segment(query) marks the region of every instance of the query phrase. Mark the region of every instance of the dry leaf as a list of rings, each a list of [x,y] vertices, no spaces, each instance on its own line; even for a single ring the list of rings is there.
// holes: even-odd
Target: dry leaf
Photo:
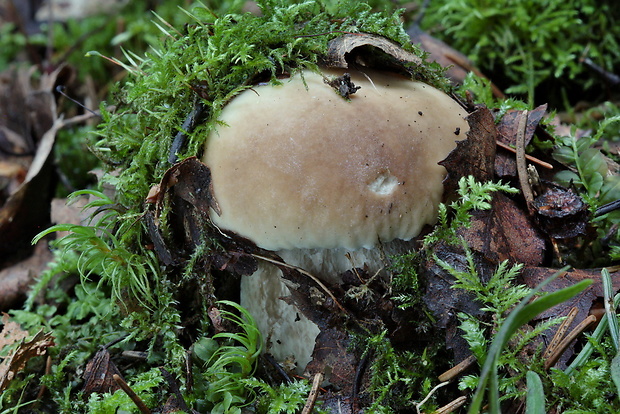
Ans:
[[[569,326],[567,331],[571,330],[597,308],[602,301],[603,293],[601,274],[601,269],[573,269],[552,281],[543,288],[542,292],[553,292],[572,285],[586,279],[592,279],[593,283],[586,289],[574,297],[547,310],[538,315],[532,322],[544,321],[553,318],[566,316],[574,306],[577,310],[577,314],[574,320]],[[532,289],[557,272],[557,269],[534,267],[527,267],[521,272],[520,281]],[[563,369],[575,351],[573,343],[563,354],[557,364],[555,368]],[[620,291],[620,272],[610,273],[614,292]],[[547,337],[552,337],[556,330],[557,326],[546,332]]]
[[[92,393],[112,393],[120,388],[116,381],[113,379],[113,375],[119,375],[122,379],[122,375],[116,366],[111,360],[109,351],[103,346],[87,364],[83,375],[85,382],[83,387],[83,391],[86,397]]]
[[[7,388],[12,379],[23,369],[28,361],[33,358],[45,354],[47,348],[54,345],[52,334],[40,331],[29,341],[25,341],[28,333],[22,330],[17,323],[10,321],[7,314],[3,314],[2,320],[4,327],[0,339],[0,345],[4,346],[16,343],[21,342],[12,354],[4,358],[0,365],[0,392]]]
[[[511,199],[500,193],[493,193],[492,209],[483,211],[474,211],[472,215],[471,228],[461,229],[460,233],[472,249],[483,254],[486,258],[495,263],[507,260],[511,262],[535,266],[542,264],[545,252],[545,242],[540,231],[532,225],[527,214]]]
[[[467,117],[470,127],[465,140],[458,142],[456,148],[439,164],[444,166],[448,173],[444,183],[445,192],[453,195],[458,187],[459,178],[471,175],[479,182],[486,182],[492,180],[494,176],[494,163],[496,151],[496,144],[497,132],[492,114],[487,107],[480,107]]]
[[[56,118],[56,103],[52,90],[57,78],[64,71],[62,66],[53,72],[41,75],[38,87],[33,87],[32,71],[10,71],[0,74],[0,127],[4,132],[0,138],[0,145],[6,145],[8,138],[13,143],[11,148],[23,155],[34,155],[22,183],[10,194],[0,209],[0,233],[3,237],[0,241],[0,257],[6,257],[22,248],[29,248],[31,239],[49,222],[49,202],[53,193],[52,183],[51,165],[48,161],[55,141],[56,133],[63,125],[62,121]],[[7,151],[0,151],[3,161],[11,162],[12,158],[4,155]]]
[[[166,172],[159,185],[160,191],[154,195],[158,203],[162,203],[164,193],[171,188],[174,194],[187,202],[201,212],[207,215],[210,208],[219,213],[219,207],[213,195],[211,177],[211,173],[207,166],[202,163],[195,157],[190,157],[173,166]]]
[[[28,332],[22,329],[20,325],[15,322],[10,320],[10,316],[6,313],[2,313],[2,322],[3,328],[0,334],[0,351],[2,351],[6,345],[10,345],[16,342],[20,341],[28,336]]]
[[[328,67],[333,67],[346,69],[349,68],[349,62],[354,62],[363,66],[370,67],[380,68],[401,73],[409,73],[407,66],[411,64],[422,65],[422,60],[414,54],[404,50],[396,44],[380,36],[361,33],[356,34],[346,34],[330,41],[328,45],[328,49],[324,64]]]
[[[434,255],[426,260],[421,267],[421,275],[426,282],[426,289],[423,296],[423,300],[428,308],[432,313],[436,321],[436,328],[445,330],[446,347],[454,352],[456,361],[461,361],[471,354],[468,344],[462,337],[462,333],[459,329],[460,321],[457,317],[458,312],[463,312],[482,320],[487,316],[480,310],[480,306],[475,300],[475,296],[470,292],[460,289],[452,289],[455,278],[437,263],[436,258],[447,263],[452,267],[460,271],[468,271],[469,265],[466,256],[460,247],[451,246],[440,242],[433,247]],[[494,271],[496,264],[487,260],[481,255],[474,251],[475,264],[481,280],[488,280]]]

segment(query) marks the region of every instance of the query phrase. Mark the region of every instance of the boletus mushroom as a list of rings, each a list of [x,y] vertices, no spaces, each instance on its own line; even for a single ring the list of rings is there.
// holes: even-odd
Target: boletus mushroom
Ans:
[[[222,110],[219,127],[207,139],[203,161],[211,169],[214,194],[222,214],[211,213],[211,221],[224,231],[233,232],[254,242],[258,247],[276,252],[286,263],[303,269],[328,283],[339,283],[338,274],[354,267],[366,267],[371,272],[380,271],[386,254],[402,251],[403,242],[415,238],[424,226],[435,222],[443,191],[444,167],[438,165],[465,135],[469,128],[465,119],[466,111],[447,94],[431,86],[388,72],[367,69],[347,70],[354,85],[345,91],[337,87],[347,79],[344,70],[329,69],[320,74],[305,70],[277,85],[259,85],[238,95]],[[241,285],[241,303],[255,318],[263,334],[270,339],[270,350],[278,360],[293,355],[300,371],[310,360],[319,329],[292,306],[278,298],[289,295],[276,266],[263,262],[256,274],[243,278]]]

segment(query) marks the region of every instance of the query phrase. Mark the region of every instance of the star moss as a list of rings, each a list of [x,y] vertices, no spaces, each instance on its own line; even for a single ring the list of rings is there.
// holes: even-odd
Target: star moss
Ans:
[[[165,35],[159,48],[143,58],[131,57],[130,77],[120,91],[121,101],[114,112],[104,112],[104,120],[93,148],[100,157],[120,173],[114,180],[118,193],[118,201],[131,212],[139,212],[150,187],[158,182],[170,165],[169,158],[174,137],[181,132],[187,135],[184,145],[174,152],[181,159],[199,154],[205,139],[216,124],[220,111],[235,95],[259,82],[278,83],[280,76],[304,69],[318,70],[318,65],[326,54],[329,41],[346,33],[365,33],[379,35],[392,41],[418,56],[425,57],[424,53],[412,45],[402,26],[399,14],[374,13],[368,4],[358,1],[308,1],[264,0],[258,2],[263,14],[259,16],[248,13],[219,16],[202,6],[185,12],[192,19],[185,27],[177,29],[159,22]],[[443,69],[433,64],[426,64],[413,70],[417,77],[437,86],[444,86]],[[204,109],[202,117],[190,129],[186,119],[197,108]],[[258,112],[247,117],[258,116]]]

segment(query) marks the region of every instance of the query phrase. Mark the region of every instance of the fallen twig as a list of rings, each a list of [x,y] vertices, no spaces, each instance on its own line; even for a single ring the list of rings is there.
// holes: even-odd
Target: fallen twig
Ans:
[[[323,373],[316,373],[314,377],[312,387],[305,405],[301,413],[302,414],[310,414],[313,409],[317,399],[320,386],[323,380]]]
[[[556,363],[559,358],[574,339],[579,335],[589,326],[597,320],[596,316],[590,315],[581,322],[567,335],[564,338],[557,346],[555,350],[551,356],[546,360],[544,365],[545,369],[549,369],[551,367]]]
[[[151,414],[150,410],[141,399],[118,374],[114,374],[113,377],[114,380],[119,386],[130,398],[138,408],[142,414]]]
[[[528,111],[526,110],[522,112],[519,120],[516,143],[516,160],[518,176],[521,187],[521,190],[525,198],[528,210],[531,214],[533,213],[532,206],[534,199],[533,191],[532,191],[528,177],[525,153],[525,136],[527,124]]]
[[[456,377],[461,374],[467,369],[472,366],[476,359],[474,355],[471,355],[452,368],[440,375],[438,378],[440,382],[450,381]]]
[[[529,161],[547,169],[553,169],[553,165],[550,164],[535,157],[525,154],[525,158]],[[501,147],[501,148],[511,152],[516,155],[516,149],[505,143],[500,141],[496,141],[497,146]]]

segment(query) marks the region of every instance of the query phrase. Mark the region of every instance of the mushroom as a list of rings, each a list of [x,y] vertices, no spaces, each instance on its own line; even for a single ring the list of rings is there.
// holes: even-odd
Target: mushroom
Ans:
[[[220,207],[220,215],[211,210],[211,221],[222,230],[233,232],[254,242],[258,247],[274,251],[288,264],[299,267],[328,283],[340,283],[338,275],[351,268],[367,266],[370,272],[380,271],[385,255],[403,251],[407,241],[417,236],[424,226],[435,222],[443,191],[444,167],[438,165],[465,135],[469,128],[465,118],[466,112],[456,101],[436,88],[392,73],[367,69],[349,71],[352,82],[361,89],[348,96],[332,86],[347,78],[343,70],[329,69],[320,74],[305,70],[279,85],[259,85],[238,95],[222,110],[219,127],[207,138],[203,161],[211,170],[214,195]],[[278,299],[289,294],[277,267],[261,262],[258,272],[241,280],[241,303],[255,318],[261,331],[271,339],[270,352],[280,360],[293,355],[300,372],[310,360],[319,329],[292,306]]]

